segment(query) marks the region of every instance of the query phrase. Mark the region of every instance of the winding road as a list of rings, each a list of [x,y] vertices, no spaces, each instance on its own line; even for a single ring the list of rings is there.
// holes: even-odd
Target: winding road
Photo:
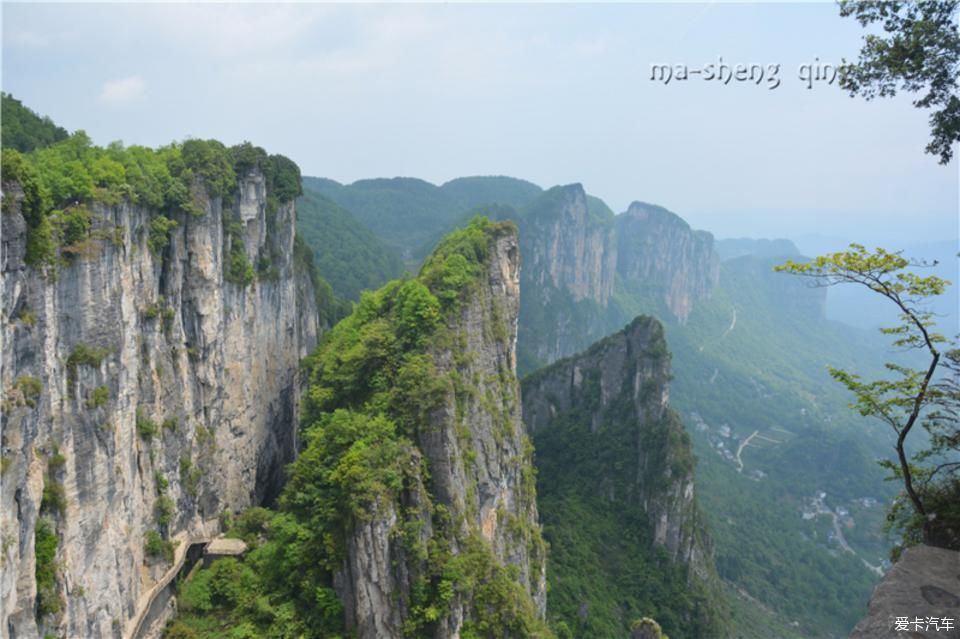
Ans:
[[[738,466],[738,472],[742,472],[744,465],[742,461],[741,456],[742,451],[749,443],[753,438],[759,434],[759,430],[755,430],[752,434],[745,439],[739,446],[736,453],[736,462]]]

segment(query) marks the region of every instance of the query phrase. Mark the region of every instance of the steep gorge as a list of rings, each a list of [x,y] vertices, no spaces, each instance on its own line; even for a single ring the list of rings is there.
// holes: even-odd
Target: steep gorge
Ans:
[[[76,202],[60,217],[87,221],[79,239],[59,249],[49,262],[28,264],[36,224],[24,202],[32,194],[5,174],[2,222],[2,315],[3,462],[0,497],[3,525],[0,635],[4,637],[36,637],[48,632],[67,637],[125,637],[145,594],[164,571],[175,545],[218,534],[220,513],[271,500],[281,488],[284,465],[294,459],[299,392],[298,361],[311,350],[321,329],[311,272],[295,242],[293,201],[277,201],[261,168],[246,164],[232,189],[220,194],[199,173],[191,185],[189,211],[161,211],[130,196],[112,201]],[[238,280],[231,268],[248,264]]]
[[[718,281],[719,260],[713,249],[713,238],[709,233],[693,230],[680,218],[664,208],[634,201],[625,213],[616,216],[600,200],[588,196],[579,183],[551,188],[518,213],[525,264],[523,274],[524,297],[521,312],[520,337],[521,369],[524,373],[586,348],[589,344],[613,332],[642,312],[667,316],[683,324],[697,304],[709,298]]]
[[[693,456],[690,441],[677,415],[669,407],[670,358],[659,321],[642,315],[621,331],[598,342],[585,351],[537,371],[523,380],[523,417],[536,446],[541,511],[551,549],[551,582],[550,615],[580,637],[625,636],[632,622],[653,612],[670,637],[723,636],[724,630],[710,543],[695,496]]]
[[[540,538],[530,450],[525,442],[515,370],[520,258],[515,228],[510,223],[475,222],[444,240],[425,265],[418,280],[400,286],[391,304],[388,293],[380,312],[395,304],[401,341],[406,325],[422,335],[410,341],[397,376],[388,418],[396,421],[409,441],[402,446],[412,459],[420,460],[423,471],[409,474],[403,491],[382,495],[348,526],[344,567],[335,572],[333,582],[346,609],[347,628],[368,639],[408,636],[412,626],[433,637],[458,637],[468,629],[483,628],[485,615],[496,615],[504,626],[496,632],[521,629],[507,611],[485,609],[478,590],[494,584],[468,583],[493,578],[493,574],[451,577],[449,566],[468,555],[496,574],[509,566],[519,587],[506,597],[529,599],[535,617],[543,617],[546,597],[545,550]],[[455,595],[443,605],[417,601],[417,593],[438,588],[452,588]],[[357,402],[335,395],[319,415],[322,421],[333,407],[355,407]],[[432,296],[439,300],[443,317],[431,332]],[[436,606],[439,617],[418,619],[417,606]],[[320,364],[313,375],[321,382],[337,373]],[[398,539],[397,530],[414,526],[413,539]],[[339,336],[336,330],[326,354],[339,358],[338,349],[331,348]],[[421,366],[429,372],[409,386]],[[424,343],[425,360],[415,354],[419,343]],[[374,375],[391,376],[389,363]],[[461,284],[451,289],[449,280],[461,277]],[[419,556],[415,548],[432,549]]]
[[[546,600],[546,549],[540,534],[532,451],[522,425],[519,386],[515,373],[520,259],[515,225],[478,218],[441,242],[416,277],[396,280],[361,298],[351,314],[335,326],[305,363],[310,379],[304,398],[304,445],[275,510],[242,514],[230,534],[245,538],[253,549],[243,561],[222,560],[201,571],[183,588],[177,628],[200,637],[221,637],[208,628],[245,628],[259,636],[327,637],[348,635],[366,639],[413,637],[552,637],[544,619]],[[241,586],[224,588],[222,573]]]

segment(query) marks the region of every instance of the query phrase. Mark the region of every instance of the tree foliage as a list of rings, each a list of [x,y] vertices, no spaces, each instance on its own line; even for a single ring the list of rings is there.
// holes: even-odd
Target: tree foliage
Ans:
[[[913,101],[916,108],[933,109],[929,119],[932,139],[925,149],[927,153],[938,155],[941,164],[948,163],[953,154],[953,145],[960,140],[960,99],[958,95],[958,75],[960,71],[960,35],[957,28],[958,0],[926,0],[922,2],[895,0],[872,1],[840,0],[840,12],[843,17],[854,16],[863,27],[879,23],[885,35],[869,34],[864,36],[859,59],[856,64],[845,64],[841,69],[840,86],[853,96],[860,95],[868,99],[894,96],[898,90],[923,94]]]
[[[957,398],[956,375],[938,383],[937,376],[945,370],[956,372],[950,365],[958,360],[953,349],[945,360],[941,350],[948,339],[936,332],[933,314],[925,309],[924,303],[928,298],[942,294],[950,282],[935,276],[921,276],[914,270],[928,265],[879,248],[872,252],[857,244],[851,244],[849,250],[821,256],[805,263],[790,261],[778,266],[774,270],[812,277],[818,284],[826,286],[851,283],[863,286],[891,301],[900,311],[901,324],[880,329],[882,333],[894,337],[893,344],[900,348],[922,352],[927,365],[920,370],[892,362],[884,364],[890,375],[882,379],[864,380],[858,374],[832,367],[829,373],[855,396],[852,406],[863,416],[876,419],[888,425],[896,436],[897,462],[883,462],[902,483],[914,517],[905,519],[907,542],[923,540],[955,546],[960,543],[960,522],[953,508],[946,512],[940,506],[942,491],[955,481],[951,476],[960,469],[960,463],[947,462],[936,469],[920,467],[920,463],[939,458],[951,448],[956,449],[960,428],[956,419]],[[933,436],[932,446],[909,458],[907,447],[908,437],[919,423]],[[942,470],[948,471],[939,485],[931,482],[932,476]],[[892,513],[894,519],[904,510],[899,506]]]
[[[35,576],[37,587],[37,617],[41,618],[49,614],[55,614],[62,610],[64,603],[58,591],[58,564],[56,560],[56,556],[59,539],[53,524],[48,518],[41,518],[37,520],[35,531]]]
[[[57,125],[48,117],[42,117],[23,105],[20,101],[6,93],[1,93],[0,98],[2,105],[2,112],[0,116],[2,123],[2,146],[4,150],[13,149],[22,152],[28,152],[51,145],[68,137],[68,132],[63,128]]]
[[[474,210],[483,205],[500,204],[520,208],[538,196],[542,190],[534,184],[513,178],[498,176],[458,178],[441,186],[411,178],[375,179],[360,180],[349,185],[341,185],[333,181],[316,178],[305,178],[305,185],[308,195],[324,196],[350,212],[354,217],[411,266],[424,258],[448,233],[468,223],[475,215]]]
[[[495,238],[513,227],[477,218],[466,228],[451,235],[437,249],[418,277],[393,281],[376,292],[364,292],[352,313],[327,333],[318,349],[303,363],[310,381],[304,399],[304,449],[292,465],[276,512],[257,510],[243,515],[231,531],[255,546],[243,563],[217,567],[217,571],[229,571],[238,587],[228,590],[212,576],[213,568],[202,570],[182,588],[186,613],[179,622],[203,637],[247,636],[328,638],[346,636],[343,607],[334,589],[334,575],[343,568],[349,541],[357,527],[379,517],[389,517],[397,544],[394,548],[411,585],[403,636],[431,636],[447,615],[456,597],[473,605],[460,633],[465,639],[487,637],[550,637],[549,631],[538,618],[532,600],[516,579],[516,568],[501,565],[490,546],[465,518],[456,518],[429,492],[429,471],[417,441],[432,426],[428,415],[449,395],[455,381],[434,364],[435,348],[451,348],[454,339],[448,327],[464,296],[484,272]]]
[[[302,192],[300,170],[294,162],[282,155],[272,155],[248,142],[229,148],[218,141],[191,139],[156,149],[112,143],[106,147],[95,146],[83,130],[70,135],[50,134],[50,142],[13,145],[32,152],[26,153],[6,147],[1,157],[4,186],[3,211],[13,212],[17,197],[27,227],[25,262],[36,267],[56,263],[57,255],[72,255],[83,251],[94,233],[90,205],[99,203],[111,206],[126,202],[148,208],[151,216],[146,227],[148,249],[159,258],[170,243],[171,233],[187,215],[200,216],[206,213],[196,189],[205,190],[209,197],[236,198],[241,179],[258,170],[264,177],[268,234],[274,229],[275,215],[281,204],[295,200]],[[260,256],[256,271],[246,253],[241,225],[225,214],[225,280],[244,286],[257,278],[276,277],[275,255]],[[313,282],[323,318],[331,322],[344,314],[342,303],[337,302],[330,286],[320,277],[307,246],[298,240],[293,250],[296,267],[305,269]],[[12,108],[14,115],[4,123],[4,146],[22,118],[39,127],[44,123],[35,116],[30,120],[19,112],[32,114],[9,96],[3,95],[4,118]],[[116,234],[103,235],[102,230],[97,239],[116,239]]]
[[[372,232],[356,220],[351,213],[324,196],[309,191],[297,200],[297,230],[312,250],[318,267],[339,297],[351,300],[358,300],[362,291],[378,289],[387,282],[402,275],[403,264],[398,255],[377,238]]]

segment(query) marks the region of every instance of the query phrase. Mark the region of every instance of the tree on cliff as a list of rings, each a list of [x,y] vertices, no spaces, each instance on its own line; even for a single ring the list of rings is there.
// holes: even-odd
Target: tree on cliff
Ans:
[[[870,34],[864,36],[859,59],[855,64],[844,63],[841,69],[839,86],[852,96],[860,95],[867,99],[894,96],[898,88],[911,93],[926,92],[912,103],[918,108],[933,109],[929,119],[932,139],[925,149],[927,153],[938,155],[941,165],[949,162],[953,154],[953,145],[960,140],[960,99],[957,95],[960,66],[960,37],[957,26],[957,12],[959,0],[927,0],[920,2],[893,0],[876,1],[840,0],[840,16],[854,16],[864,28],[879,22],[886,35]]]
[[[925,303],[931,297],[941,295],[950,282],[935,276],[921,277],[914,270],[931,264],[908,259],[880,248],[870,253],[862,245],[851,244],[848,251],[820,256],[806,263],[788,261],[774,270],[807,276],[824,286],[848,283],[864,286],[895,304],[900,312],[900,324],[880,331],[894,337],[894,345],[903,349],[920,351],[927,366],[917,369],[890,362],[884,363],[892,377],[865,382],[858,374],[830,367],[830,375],[853,393],[856,399],[852,406],[863,416],[876,418],[890,426],[896,435],[897,460],[882,462],[904,486],[904,493],[895,503],[888,518],[892,526],[902,530],[904,546],[922,542],[949,547],[960,548],[960,438],[960,349],[936,332],[933,313],[926,310]],[[906,442],[918,424],[929,433],[929,445],[909,459]],[[909,441],[915,449],[920,438],[915,436]]]
[[[2,93],[0,97],[0,121],[2,121],[2,135],[2,149],[14,149],[24,153],[49,146],[68,137],[68,132],[54,123],[49,117],[42,117],[8,94]]]

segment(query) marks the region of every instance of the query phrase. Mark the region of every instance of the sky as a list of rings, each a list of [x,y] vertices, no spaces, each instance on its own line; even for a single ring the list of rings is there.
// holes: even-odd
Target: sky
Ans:
[[[347,182],[368,177],[414,176],[438,183],[464,175],[512,175],[546,186],[578,182],[620,212],[634,199],[660,204],[719,237],[782,237],[856,240],[893,247],[958,237],[958,164],[942,166],[923,150],[928,141],[927,113],[912,107],[909,94],[871,102],[849,96],[827,80],[804,82],[800,71],[856,58],[864,30],[830,3],[768,4],[339,5],[335,4],[2,4],[2,88],[70,130],[83,129],[100,145],[114,141],[155,146],[190,137],[216,138],[230,144],[246,140],[296,160],[303,173]],[[651,80],[652,64],[702,69],[721,60],[734,70],[737,64],[756,65],[765,72],[760,82],[706,80],[690,73],[687,80]]]

